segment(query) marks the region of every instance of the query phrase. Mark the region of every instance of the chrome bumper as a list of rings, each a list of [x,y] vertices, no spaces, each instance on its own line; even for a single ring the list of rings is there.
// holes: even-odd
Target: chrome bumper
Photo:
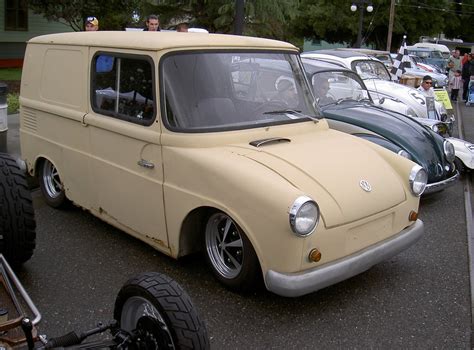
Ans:
[[[366,248],[361,251],[333,262],[299,273],[285,274],[270,270],[265,274],[265,283],[268,290],[276,294],[287,297],[296,297],[311,293],[344,280],[363,272],[379,262],[386,260],[406,249],[415,243],[424,234],[424,225],[421,220],[417,220],[414,224],[406,228],[395,236]]]
[[[456,174],[452,176],[452,177],[439,182],[427,184],[425,191],[424,190],[423,195],[440,191],[454,184],[455,181],[458,180],[459,176],[459,172],[457,171],[456,170]]]

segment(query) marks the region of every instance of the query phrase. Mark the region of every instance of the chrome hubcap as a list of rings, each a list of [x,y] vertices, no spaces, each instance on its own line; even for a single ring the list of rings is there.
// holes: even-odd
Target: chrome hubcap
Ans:
[[[243,243],[240,231],[236,225],[230,217],[222,213],[216,213],[211,216],[207,224],[205,233],[206,247],[208,255],[215,269],[224,277],[230,279],[235,278],[241,272],[243,257]]]
[[[44,167],[43,178],[44,186],[47,193],[51,198],[57,198],[61,194],[63,190],[63,186],[61,181],[57,170],[53,164],[49,161],[45,161]]]

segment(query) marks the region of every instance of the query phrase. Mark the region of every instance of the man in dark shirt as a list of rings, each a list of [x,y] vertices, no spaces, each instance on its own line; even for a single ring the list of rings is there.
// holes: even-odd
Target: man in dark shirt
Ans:
[[[146,29],[145,27],[144,31],[160,31],[159,20],[157,15],[152,15],[154,14],[147,16],[146,25]]]
[[[462,97],[464,102],[468,101],[467,100],[468,94],[468,87],[471,75],[472,76],[474,76],[474,53],[470,53],[472,54],[468,55],[468,60],[463,64],[462,69],[463,90],[463,94]]]

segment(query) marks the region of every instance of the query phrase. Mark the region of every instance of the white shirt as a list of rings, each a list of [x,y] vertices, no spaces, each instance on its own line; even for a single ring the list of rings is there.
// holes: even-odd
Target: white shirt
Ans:
[[[421,85],[416,89],[426,97],[431,97],[435,98],[434,89],[431,87],[427,90],[424,89],[422,85]]]

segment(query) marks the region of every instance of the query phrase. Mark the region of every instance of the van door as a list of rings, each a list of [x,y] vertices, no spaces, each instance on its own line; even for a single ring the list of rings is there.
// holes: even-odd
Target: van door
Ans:
[[[164,211],[162,154],[160,142],[160,125],[157,121],[157,108],[155,86],[155,65],[153,60],[148,54],[121,54],[103,50],[96,50],[90,54],[91,62],[91,83],[90,96],[91,108],[84,121],[90,129],[91,145],[91,166],[97,198],[93,208],[100,217],[161,250],[169,253]]]

